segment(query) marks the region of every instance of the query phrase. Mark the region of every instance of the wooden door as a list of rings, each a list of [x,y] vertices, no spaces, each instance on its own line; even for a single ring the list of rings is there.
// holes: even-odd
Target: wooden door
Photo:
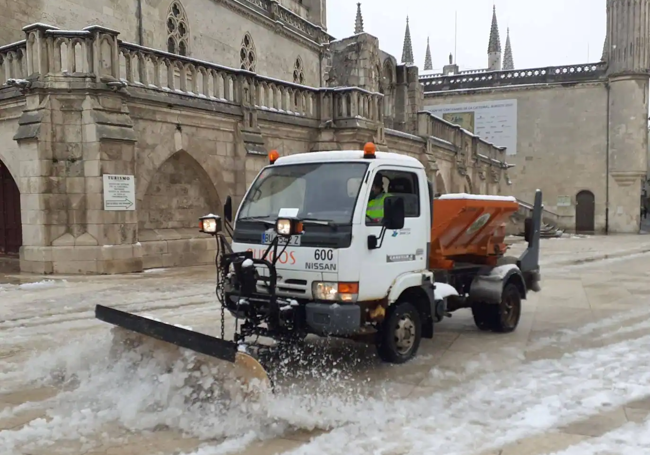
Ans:
[[[585,190],[579,192],[576,196],[576,232],[589,233],[593,233],[595,230],[595,199],[594,195],[591,191]]]
[[[22,228],[20,202],[20,193],[16,183],[6,166],[0,160],[0,255],[17,255],[22,244]]]

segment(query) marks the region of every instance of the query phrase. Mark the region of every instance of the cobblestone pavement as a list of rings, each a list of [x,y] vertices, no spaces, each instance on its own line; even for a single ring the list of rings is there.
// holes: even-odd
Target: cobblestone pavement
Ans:
[[[0,276],[0,445],[3,455],[83,454],[88,455],[219,454],[334,453],[424,453],[482,455],[592,454],[599,443],[613,454],[622,453],[616,441],[624,441],[639,453],[650,453],[638,436],[650,413],[650,378],[648,344],[650,340],[650,236],[573,237],[542,241],[543,290],[526,300],[518,331],[505,335],[478,332],[467,309],[437,325],[434,340],[423,340],[417,359],[400,366],[380,364],[372,347],[346,342],[311,341],[305,350],[318,353],[308,361],[294,365],[287,389],[260,409],[230,409],[221,413],[188,407],[172,395],[174,371],[119,373],[108,368],[108,326],[92,317],[96,302],[148,314],[216,335],[219,313],[213,298],[214,270],[210,267],[164,270],[130,276],[66,277]],[[513,255],[523,250],[523,243],[514,242]]]

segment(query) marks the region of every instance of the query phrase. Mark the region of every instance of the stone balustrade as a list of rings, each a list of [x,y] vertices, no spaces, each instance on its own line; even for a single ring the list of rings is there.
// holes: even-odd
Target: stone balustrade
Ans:
[[[505,161],[506,147],[499,147],[486,141],[457,125],[435,116],[427,111],[418,112],[418,135],[424,136],[434,137],[447,143],[457,149],[463,149],[466,142],[463,137],[471,136],[472,142],[472,153],[470,154],[475,160],[480,161],[490,166],[496,166],[500,168],[508,168]]]
[[[375,122],[383,122],[383,95],[353,87],[329,88],[315,88],[258,75],[249,71],[231,68],[121,41],[116,31],[97,26],[88,27],[79,31],[62,30],[43,24],[35,24],[24,28],[27,37],[25,41],[0,48],[0,65],[3,85],[8,80],[38,75],[37,78],[67,76],[87,79],[117,89],[126,86],[194,97],[251,108],[302,117],[319,121],[359,119]]]
[[[5,85],[10,80],[23,79],[26,75],[27,71],[26,66],[26,42],[24,39],[23,41],[0,47],[0,86]]]
[[[573,65],[502,71],[464,71],[458,74],[450,75],[423,75],[419,77],[425,93],[439,92],[458,89],[463,89],[506,86],[510,85],[589,81],[599,79],[605,75],[606,67],[604,62]]]

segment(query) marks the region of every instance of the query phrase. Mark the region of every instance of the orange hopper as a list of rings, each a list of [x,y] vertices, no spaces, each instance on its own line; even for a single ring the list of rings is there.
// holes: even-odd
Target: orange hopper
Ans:
[[[461,194],[448,194],[435,199],[433,205],[433,226],[431,232],[431,247],[429,260],[431,269],[453,269],[455,261],[476,264],[482,264],[496,266],[497,259],[505,253],[506,247],[504,242],[505,234],[505,223],[512,214],[518,210],[519,205],[514,198],[507,197]]]

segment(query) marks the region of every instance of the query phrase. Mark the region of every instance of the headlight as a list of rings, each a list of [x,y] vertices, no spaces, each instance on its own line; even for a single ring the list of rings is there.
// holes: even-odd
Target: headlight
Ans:
[[[216,220],[212,219],[207,219],[203,221],[203,230],[208,233],[215,233],[217,228],[217,225]]]
[[[277,235],[281,236],[288,237],[295,235],[302,235],[304,228],[303,223],[296,219],[279,218],[276,222],[276,226],[275,227]]]
[[[199,231],[210,234],[215,234],[221,230],[221,218],[217,215],[207,215],[199,219]]]
[[[292,220],[282,219],[278,219],[276,224],[276,228],[277,234],[281,235],[288,236],[292,234]]]
[[[313,282],[312,289],[313,297],[317,300],[348,302],[352,303],[357,301],[359,289],[358,283],[347,283],[325,282]]]

